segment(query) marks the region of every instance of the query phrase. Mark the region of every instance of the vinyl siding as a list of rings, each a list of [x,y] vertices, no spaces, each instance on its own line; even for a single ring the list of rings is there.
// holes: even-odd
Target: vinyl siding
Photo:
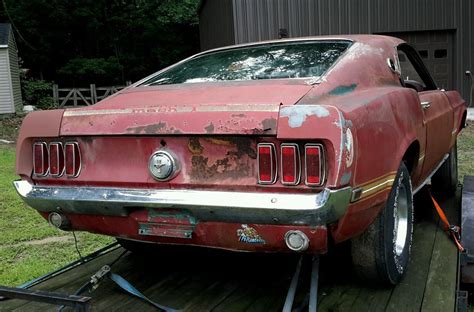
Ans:
[[[313,35],[325,35],[371,33],[395,33],[429,31],[448,31],[454,34],[454,56],[455,64],[453,80],[454,87],[461,91],[466,100],[469,96],[470,85],[464,71],[469,70],[474,73],[474,0],[468,0],[352,0],[233,0],[233,12],[234,32],[228,39],[233,39],[234,43],[244,43],[278,38],[279,29],[283,28],[287,29],[290,37],[295,37]],[[216,18],[213,30],[213,36],[208,36],[203,31],[202,45],[208,48],[222,46],[224,34]],[[207,0],[201,14],[207,14],[205,8],[222,0]],[[220,14],[207,15],[208,20]]]
[[[11,81],[13,97],[13,103],[15,108],[17,112],[21,112],[23,110],[23,106],[21,93],[20,76],[20,71],[19,69],[17,49],[14,37],[11,32],[10,36],[8,48],[9,52],[9,59],[10,67]]]
[[[8,48],[0,48],[0,114],[11,113],[15,112],[12,100],[12,96],[10,74],[10,69],[8,63]]]
[[[233,0],[219,0],[217,1],[205,1],[202,6],[199,13],[200,23],[199,21],[200,37],[200,46],[201,50],[207,50],[215,46],[225,46],[234,44],[234,33]]]

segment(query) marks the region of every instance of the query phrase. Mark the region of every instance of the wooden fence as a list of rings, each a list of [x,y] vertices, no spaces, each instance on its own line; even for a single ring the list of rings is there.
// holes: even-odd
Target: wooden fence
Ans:
[[[59,86],[55,84],[53,86],[53,98],[58,108],[70,107],[85,106],[92,105],[105,98],[117,92],[130,85],[132,83],[128,80],[125,86],[120,86],[98,87],[94,84],[90,84],[90,88],[59,88]]]

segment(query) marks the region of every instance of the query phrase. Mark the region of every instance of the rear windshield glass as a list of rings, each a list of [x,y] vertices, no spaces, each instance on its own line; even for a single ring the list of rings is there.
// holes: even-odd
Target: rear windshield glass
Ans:
[[[352,42],[339,40],[340,41],[312,41],[275,43],[225,50],[202,55],[191,59],[175,66],[166,71],[156,75],[141,85],[149,85],[176,84],[202,82],[268,79],[316,77],[322,76],[349,46]]]

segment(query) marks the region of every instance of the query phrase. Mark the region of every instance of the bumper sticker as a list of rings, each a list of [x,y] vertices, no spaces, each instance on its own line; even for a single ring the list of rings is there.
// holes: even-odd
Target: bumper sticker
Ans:
[[[265,244],[266,242],[260,236],[254,228],[250,227],[246,224],[242,224],[241,226],[242,228],[241,229],[237,229],[237,235],[239,239],[240,243],[241,242],[252,244]]]

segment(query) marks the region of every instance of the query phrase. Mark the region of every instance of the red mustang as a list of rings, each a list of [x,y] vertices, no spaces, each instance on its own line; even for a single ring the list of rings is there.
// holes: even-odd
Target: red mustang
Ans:
[[[394,284],[398,282],[406,269],[412,240],[413,216],[412,196],[431,178],[433,186],[448,191],[454,190],[457,182],[456,159],[456,139],[464,125],[466,116],[465,103],[457,91],[439,90],[414,48],[399,39],[382,36],[359,35],[281,40],[222,48],[198,54],[169,67],[92,106],[77,109],[42,111],[29,114],[23,122],[17,146],[17,173],[22,179],[13,183],[23,200],[57,227],[66,230],[81,230],[118,237],[127,247],[132,242],[195,245],[244,251],[325,253],[330,242],[338,243],[352,238],[352,253],[356,269],[367,278]]]

